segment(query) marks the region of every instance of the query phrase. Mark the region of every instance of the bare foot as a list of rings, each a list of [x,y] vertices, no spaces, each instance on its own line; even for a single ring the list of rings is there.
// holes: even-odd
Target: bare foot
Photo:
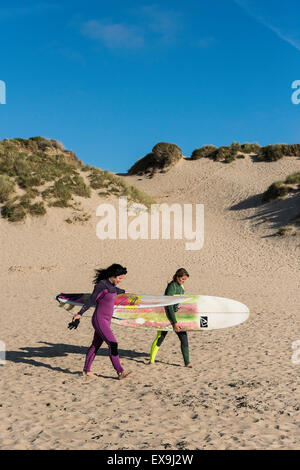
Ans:
[[[190,368],[194,368],[193,367],[191,363],[189,363],[189,364],[184,367]]]
[[[85,376],[97,377],[93,372],[89,371],[83,371],[82,374],[85,378]]]
[[[133,371],[124,371],[124,370],[120,373],[118,373],[118,377],[120,381],[121,380],[129,376],[132,372]]]

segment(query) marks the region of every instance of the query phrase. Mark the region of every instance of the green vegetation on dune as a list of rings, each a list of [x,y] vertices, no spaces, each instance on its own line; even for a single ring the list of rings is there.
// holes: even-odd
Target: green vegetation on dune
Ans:
[[[259,153],[261,148],[259,144],[257,143],[249,143],[247,142],[241,145],[241,151],[246,154],[257,154]]]
[[[291,174],[283,181],[278,181],[271,184],[266,191],[262,194],[262,204],[273,202],[272,203],[279,201],[288,197],[295,197],[299,199],[294,199],[294,203],[299,204],[300,180],[300,172],[296,172]],[[283,226],[279,227],[276,235],[280,236],[285,237],[299,233],[300,221],[300,213],[296,214],[292,219],[290,215],[289,218],[290,220],[288,225]],[[288,207],[286,210],[291,211]]]
[[[265,203],[272,201],[278,200],[284,197],[289,193],[290,189],[289,187],[285,185],[283,181],[279,181],[271,184],[267,190],[263,194],[262,198],[262,202]]]
[[[275,161],[280,159],[285,156],[292,157],[300,157],[300,144],[293,144],[289,145],[285,144],[277,144],[275,145],[270,145],[263,147],[258,155],[259,160],[264,161]]]
[[[7,202],[3,209],[2,213],[4,218],[6,218],[11,222],[15,222],[23,220],[27,214],[34,216],[41,216],[46,214],[46,209],[44,205],[41,201],[31,204],[31,199],[24,197],[19,198],[15,197]]]
[[[196,160],[202,158],[213,158],[214,153],[217,149],[217,147],[213,145],[207,145],[200,148],[194,150],[191,156],[192,161],[193,160]]]
[[[103,171],[96,168],[92,168],[89,175],[90,184],[91,188],[96,190],[100,189],[99,195],[103,196],[112,194],[116,196],[126,196],[129,201],[134,201],[144,205],[147,207],[156,202],[153,198],[136,187],[128,184],[124,179],[107,171]]]
[[[26,153],[26,151],[20,151],[15,148],[7,146],[2,147],[0,142],[0,174],[5,174],[10,177],[13,177],[20,188],[30,188],[40,186],[59,177],[69,174],[75,174],[80,165],[79,161],[70,163],[65,160],[64,153],[54,154],[47,154],[46,152],[39,150],[35,153]]]
[[[98,195],[105,196],[113,195],[118,196],[122,195],[127,196],[129,200],[148,206],[156,201],[142,191],[135,187],[127,184],[124,179],[109,172],[85,165],[79,160],[73,152],[64,149],[62,144],[54,140],[41,137],[34,137],[29,139],[5,139],[0,142],[0,203],[4,204],[1,211],[4,218],[11,222],[23,221],[28,214],[32,216],[41,216],[47,213],[46,207],[74,207],[74,196],[89,198],[93,190],[101,189],[103,191]],[[89,217],[86,213],[65,220],[72,221],[72,223],[86,221]],[[83,173],[88,182],[82,177]]]
[[[194,150],[191,156],[191,160],[196,160],[202,158],[209,158],[215,161],[226,163],[229,163],[233,161],[237,158],[243,158],[244,154],[252,154],[256,155],[258,161],[277,161],[285,156],[292,157],[300,157],[300,144],[282,144],[268,145],[264,147],[260,147],[258,143],[247,143],[241,144],[237,142],[233,142],[230,146],[222,146],[218,148],[212,145],[207,145]]]
[[[15,183],[14,180],[7,175],[5,174],[0,174],[0,203],[2,203],[8,200],[10,196],[14,191],[15,187]]]
[[[3,150],[7,153],[9,150],[14,151],[24,152],[28,154],[35,154],[40,151],[47,153],[48,155],[52,153],[57,154],[61,153],[64,154],[64,159],[68,162],[82,165],[82,163],[77,157],[74,152],[64,149],[64,145],[58,141],[38,136],[39,137],[32,137],[28,139],[19,138],[9,139],[5,139],[0,142],[0,154]]]
[[[240,144],[233,142],[230,147],[223,146],[219,147],[215,152],[212,158],[216,161],[221,161],[225,163],[230,163],[234,160],[237,155],[241,150],[241,148]]]
[[[156,172],[160,171],[162,172],[170,168],[176,164],[182,157],[182,152],[180,148],[176,145],[170,143],[160,142],[153,147],[152,152],[148,154],[139,160],[130,168],[128,173],[131,175],[149,175],[151,178]]]
[[[89,198],[91,195],[91,189],[85,183],[83,178],[78,174],[73,174],[64,176],[55,181],[54,181],[53,185],[44,190],[42,194],[43,199],[47,200],[50,206],[59,207],[68,207],[73,195],[82,196],[80,197]]]
[[[285,181],[286,184],[295,184],[299,183],[300,185],[300,172],[295,172],[287,177]]]
[[[194,150],[191,156],[191,160],[197,160],[201,158],[208,158],[220,162],[229,163],[235,160],[235,158],[243,158],[242,153],[252,153],[253,149],[259,144],[251,144],[247,143],[242,145],[238,142],[234,142],[229,146],[222,146],[218,148],[212,145],[208,145],[198,148]]]
[[[284,181],[278,181],[271,184],[266,191],[262,194],[262,203],[266,203],[272,201],[276,201],[281,199],[291,193],[297,193],[300,189],[299,185],[300,181],[300,172],[295,172],[287,177]]]
[[[292,225],[285,225],[287,226],[283,226],[279,227],[278,231],[277,231],[276,235],[283,237],[287,237],[292,235],[296,235],[296,228]]]

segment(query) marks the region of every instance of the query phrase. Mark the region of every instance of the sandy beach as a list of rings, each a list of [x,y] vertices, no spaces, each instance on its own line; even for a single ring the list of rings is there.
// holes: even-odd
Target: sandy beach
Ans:
[[[292,342],[300,340],[299,293],[299,235],[287,237],[273,236],[277,228],[286,223],[287,205],[291,205],[289,215],[299,213],[299,197],[265,205],[260,204],[261,195],[271,183],[300,170],[300,159],[286,157],[275,162],[258,162],[249,156],[226,165],[206,159],[191,161],[184,159],[166,173],[160,173],[151,178],[126,175],[126,181],[139,187],[155,198],[157,202],[205,204],[205,241],[200,251],[186,251],[184,240],[99,240],[96,236],[96,208],[102,200],[95,194],[89,199],[77,198],[92,218],[83,224],[67,224],[65,220],[71,209],[50,208],[47,215],[36,219],[28,217],[25,222],[12,223],[0,218],[1,248],[0,278],[2,299],[0,338],[6,345],[6,363],[0,366],[1,388],[0,411],[0,449],[299,449],[300,425],[299,365],[292,361]],[[72,315],[59,308],[53,296],[61,292],[91,292],[94,269],[115,262],[127,266],[128,273],[121,287],[133,293],[161,294],[177,268],[185,267],[191,275],[185,286],[186,293],[211,295],[235,299],[247,304],[251,313],[248,321],[231,329],[189,333],[190,353],[193,369],[183,367],[179,341],[174,333],[169,333],[158,354],[156,365],[148,366],[149,351],[156,332],[113,326],[123,366],[134,372],[130,378],[119,382],[111,365],[106,347],[101,348],[92,367],[98,378],[82,378],[81,373],[86,351],[94,334],[90,318],[83,318],[78,330],[69,331],[66,326]],[[110,198],[110,202],[117,205],[117,199]]]

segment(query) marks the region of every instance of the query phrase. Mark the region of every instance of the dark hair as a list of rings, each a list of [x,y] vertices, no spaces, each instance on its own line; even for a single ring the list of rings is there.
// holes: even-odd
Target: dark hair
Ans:
[[[179,268],[174,275],[172,281],[170,282],[176,282],[178,277],[182,277],[185,276],[189,277],[189,273],[183,268]]]
[[[114,277],[127,274],[127,269],[119,264],[113,264],[108,267],[109,268],[103,269],[99,269],[95,270],[96,274],[94,278],[94,284],[98,283],[102,280],[107,279],[110,277]]]

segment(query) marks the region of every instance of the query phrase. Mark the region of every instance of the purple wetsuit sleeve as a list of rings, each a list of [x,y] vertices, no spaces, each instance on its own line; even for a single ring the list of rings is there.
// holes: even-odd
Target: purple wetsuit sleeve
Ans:
[[[99,283],[95,285],[93,292],[89,299],[85,302],[78,314],[81,315],[91,307],[95,305],[96,305],[96,301],[99,295],[106,287],[104,283],[100,281]]]
[[[120,288],[116,287],[117,296],[118,294],[122,294],[125,293],[125,290]]]

